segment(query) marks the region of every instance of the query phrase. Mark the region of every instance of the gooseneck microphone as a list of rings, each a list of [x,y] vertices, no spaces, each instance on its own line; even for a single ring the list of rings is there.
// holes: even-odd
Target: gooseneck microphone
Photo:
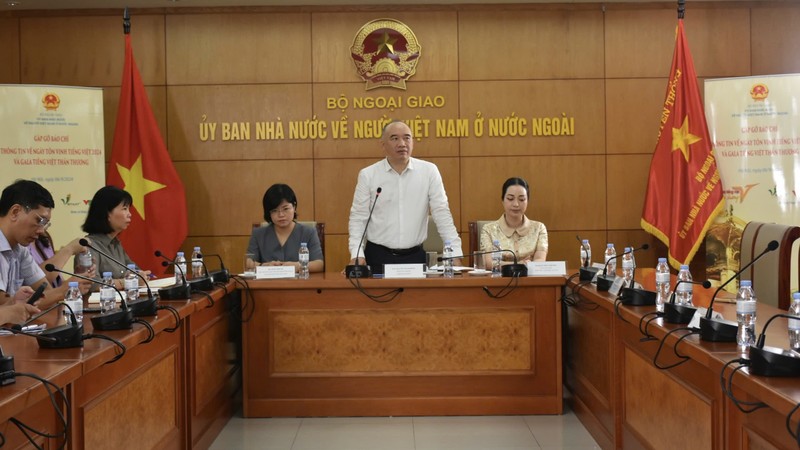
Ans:
[[[357,248],[356,257],[356,264],[348,265],[346,266],[345,271],[347,278],[367,278],[371,276],[371,271],[368,265],[362,265],[358,264],[358,256],[361,251],[367,232],[367,229],[372,217],[375,206],[382,190],[379,186],[376,190],[376,194],[369,213],[361,239]]]
[[[191,286],[186,281],[185,275],[180,265],[175,264],[175,261],[164,256],[160,250],[156,250],[154,253],[156,257],[159,257],[166,260],[162,262],[162,266],[166,267],[170,265],[174,265],[176,270],[180,271],[182,278],[182,283],[158,289],[159,297],[164,300],[184,300],[191,297]]]
[[[788,314],[781,313],[773,316],[767,321],[762,330],[755,345],[750,347],[749,354],[750,364],[747,370],[754,375],[773,377],[795,377],[800,376],[800,353],[793,350],[788,350],[765,346],[765,335],[768,327],[775,318],[786,318],[790,320],[798,320],[797,316]]]
[[[215,257],[219,260],[220,266],[220,270],[213,272],[206,272],[212,278],[213,282],[226,283],[230,280],[230,276],[229,272],[225,267],[222,259],[219,254],[205,254],[206,257]]]
[[[125,272],[132,273],[142,280],[147,290],[147,299],[141,300],[137,299],[127,303],[127,308],[129,308],[134,316],[138,317],[143,316],[157,315],[157,301],[154,297],[148,282],[146,278],[137,271],[132,271],[124,264],[96,247],[92,246],[87,239],[83,238],[78,241],[81,246],[88,247],[112,262],[123,268]]]
[[[711,298],[706,315],[700,318],[700,336],[701,340],[716,342],[735,342],[738,328],[738,323],[734,321],[723,320],[719,319],[712,319],[713,309],[714,302],[719,292],[728,284],[735,279],[748,268],[769,252],[776,250],[779,246],[778,240],[772,240],[762,252],[748,263],[742,267],[731,277],[721,285],[720,285]]]
[[[580,268],[579,273],[579,281],[591,281],[599,270],[595,267],[589,267],[590,262],[588,257],[584,262]],[[576,235],[576,238],[580,244],[583,251],[587,253],[587,257],[590,253],[589,249],[584,245],[583,241],[579,235]]]
[[[209,292],[214,289],[213,281],[209,275],[208,269],[203,260],[203,255],[199,253],[200,261],[201,265],[203,266],[205,275],[201,277],[193,277],[189,282],[192,291],[200,291]]]
[[[121,300],[121,308],[115,308],[110,311],[91,317],[93,329],[106,331],[115,330],[132,329],[133,315],[129,309],[124,295],[112,284],[108,284],[85,276],[72,273],[55,268],[52,264],[47,264],[44,269],[49,272],[58,272],[114,289],[117,293]]]
[[[711,288],[711,282],[707,280],[701,281],[678,280],[676,283],[671,295],[669,301],[664,304],[664,321],[668,323],[679,324],[686,324],[690,322],[694,315],[697,308],[691,306],[675,304],[676,292],[679,285],[685,283],[699,285],[706,289]]]
[[[40,348],[74,348],[83,346],[83,325],[78,323],[74,314],[69,314],[68,323],[56,327],[44,329],[37,337],[38,344]],[[58,302],[32,317],[22,325],[26,325],[36,320],[60,306],[65,306],[72,312],[71,308],[64,302]]]
[[[597,291],[608,291],[616,278],[616,274],[607,275],[608,264],[612,261],[639,250],[645,250],[649,249],[649,244],[644,244],[637,248],[625,251],[609,259],[604,265],[602,275],[598,276],[597,281]]]
[[[509,249],[500,249],[498,250],[484,251],[471,253],[472,257],[480,255],[491,254],[496,252],[505,253],[510,253],[513,257],[513,263],[504,265],[501,266],[501,273],[502,277],[523,277],[527,276],[527,266],[519,263],[515,252]],[[453,260],[463,258],[463,256],[454,256],[450,257],[438,257],[436,261],[443,262],[441,261]]]

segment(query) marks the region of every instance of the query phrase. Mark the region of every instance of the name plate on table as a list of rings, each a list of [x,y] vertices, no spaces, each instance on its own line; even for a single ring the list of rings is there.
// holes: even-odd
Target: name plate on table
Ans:
[[[295,278],[295,270],[294,266],[256,266],[256,279],[278,279]]]
[[[620,291],[624,285],[625,281],[624,277],[616,277],[611,287],[610,287],[608,292],[612,295],[617,296],[618,296]]]
[[[527,262],[528,272],[528,276],[566,276],[566,261],[543,261],[541,262]]]
[[[423,270],[424,265],[420,263],[413,263],[411,264],[388,264],[384,265],[384,278],[388,279],[409,278],[425,278],[426,276]]]
[[[594,274],[594,275],[591,281],[591,282],[596,284],[597,282],[597,277],[601,275],[602,275],[605,264],[601,263],[594,263],[590,266],[599,270]]]

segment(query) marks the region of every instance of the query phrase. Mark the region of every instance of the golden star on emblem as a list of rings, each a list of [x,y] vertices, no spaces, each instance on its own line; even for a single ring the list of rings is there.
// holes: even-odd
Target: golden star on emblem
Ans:
[[[398,40],[394,38],[390,38],[389,32],[384,32],[383,36],[374,40],[378,45],[377,53],[381,53],[384,49],[390,54],[394,54],[393,44]]]
[[[688,114],[684,119],[681,128],[673,128],[672,132],[673,136],[672,145],[672,151],[680,149],[686,161],[689,162],[689,146],[701,140],[701,137],[689,133]]]
[[[119,164],[115,165],[124,184],[124,189],[131,195],[134,209],[138,212],[143,221],[145,220],[144,197],[150,193],[165,188],[166,185],[150,180],[144,178],[142,167],[142,155],[140,154],[136,161],[129,169]]]

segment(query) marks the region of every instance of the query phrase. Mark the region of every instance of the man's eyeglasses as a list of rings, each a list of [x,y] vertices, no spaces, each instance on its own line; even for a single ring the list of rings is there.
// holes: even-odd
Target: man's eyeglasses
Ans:
[[[277,208],[269,211],[271,216],[272,215],[276,216],[281,214],[288,215],[293,213],[293,208],[295,208],[291,205],[287,205],[283,207],[278,209]]]
[[[26,213],[28,213],[32,212],[37,216],[37,220],[36,222],[37,226],[43,229],[43,230],[47,230],[52,224],[52,222],[47,218],[41,216],[30,208],[31,207],[25,207]]]

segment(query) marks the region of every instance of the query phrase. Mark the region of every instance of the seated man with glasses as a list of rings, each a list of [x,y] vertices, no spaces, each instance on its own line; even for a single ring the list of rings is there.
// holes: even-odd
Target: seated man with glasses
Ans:
[[[254,262],[261,265],[294,265],[296,273],[300,270],[299,255],[300,244],[304,242],[308,244],[309,254],[309,272],[320,272],[324,270],[324,260],[318,235],[315,229],[303,225],[296,222],[297,212],[297,198],[292,189],[286,184],[275,184],[266,190],[263,200],[264,218],[269,225],[254,229],[246,253],[254,255]]]
[[[31,255],[27,247],[43,234],[50,224],[51,210],[55,206],[51,195],[44,187],[32,181],[19,180],[4,189],[0,198],[0,263],[0,306],[0,320],[4,323],[22,323],[39,309],[25,303],[34,292],[32,286],[38,286],[46,282],[46,277]]]

